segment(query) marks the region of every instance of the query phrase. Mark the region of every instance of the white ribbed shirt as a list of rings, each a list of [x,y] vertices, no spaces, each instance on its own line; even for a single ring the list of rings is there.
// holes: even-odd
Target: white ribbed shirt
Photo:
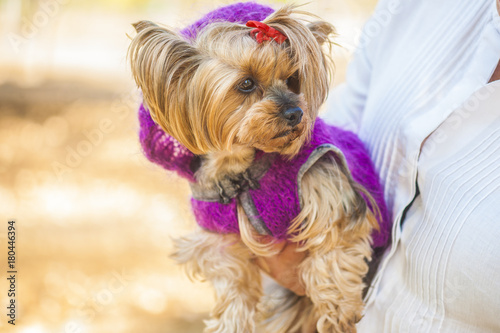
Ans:
[[[329,99],[324,117],[328,122],[355,130],[368,147],[385,189],[385,197],[394,219],[392,246],[386,253],[368,295],[366,312],[358,327],[358,332],[500,332],[500,81],[487,84],[500,59],[500,20],[494,0],[381,0],[366,26],[357,51],[348,69],[346,82],[334,91]]]

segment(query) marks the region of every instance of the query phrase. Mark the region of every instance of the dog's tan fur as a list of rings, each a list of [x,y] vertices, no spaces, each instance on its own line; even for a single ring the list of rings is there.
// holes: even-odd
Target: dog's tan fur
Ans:
[[[195,175],[199,182],[215,186],[224,177],[237,175],[245,171],[253,161],[256,149],[293,157],[309,138],[319,108],[326,98],[333,66],[324,48],[332,45],[329,38],[335,31],[329,23],[319,21],[307,24],[295,15],[304,13],[286,5],[263,22],[283,33],[289,38],[282,46],[274,42],[257,43],[249,34],[250,28],[234,23],[217,23],[207,26],[192,42],[187,42],[171,30],[143,21],[135,25],[138,32],[130,47],[130,57],[134,78],[142,90],[145,102],[154,120],[166,131],[194,153],[203,156],[202,165]],[[367,261],[371,257],[370,234],[376,224],[375,213],[369,210],[361,194],[372,198],[361,186],[353,181],[338,161],[332,157],[320,159],[303,177],[301,203],[304,208],[288,229],[290,241],[300,243],[299,250],[307,254],[297,272],[308,296],[300,297],[278,286],[264,296],[257,258],[276,254],[269,239],[258,234],[250,224],[242,208],[238,206],[239,235],[220,235],[201,229],[188,236],[177,240],[175,258],[186,265],[190,274],[211,281],[216,290],[217,300],[204,332],[315,332],[356,332],[355,323],[361,318],[363,307],[362,297],[363,279],[368,269]],[[276,96],[290,99],[303,110],[302,121],[291,130],[278,116],[280,108]],[[258,82],[255,92],[244,94],[236,87],[248,76]]]

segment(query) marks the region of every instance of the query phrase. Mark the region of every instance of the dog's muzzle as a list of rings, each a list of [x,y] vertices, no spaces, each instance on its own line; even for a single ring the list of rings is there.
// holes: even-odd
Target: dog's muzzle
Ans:
[[[294,127],[299,124],[302,120],[303,112],[301,108],[297,107],[292,107],[294,108],[289,108],[284,111],[280,114],[286,121],[287,123],[290,127]]]

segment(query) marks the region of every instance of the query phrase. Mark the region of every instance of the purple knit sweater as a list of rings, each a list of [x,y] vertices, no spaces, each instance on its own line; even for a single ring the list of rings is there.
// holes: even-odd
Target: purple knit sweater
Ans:
[[[340,149],[343,153],[353,179],[365,187],[372,194],[382,214],[379,220],[380,231],[373,231],[373,248],[385,247],[388,243],[391,226],[378,177],[363,145],[355,134],[325,124],[320,118],[316,122],[311,140],[292,161],[277,156],[263,178],[259,181],[260,189],[250,190],[250,194],[261,217],[274,238],[282,240],[287,238],[286,232],[290,222],[300,211],[300,204],[297,181],[297,175],[300,168],[315,149],[324,144],[330,144]],[[148,159],[168,170],[173,171],[192,182],[196,182],[191,166],[195,158],[193,154],[173,138],[164,132],[152,119],[147,109],[142,104],[139,110],[140,140],[145,154]],[[270,8],[253,2],[235,4],[217,9],[180,32],[188,40],[194,40],[198,32],[211,22],[222,21],[245,23],[249,20],[261,21],[274,11]],[[235,198],[227,204],[192,199],[192,206],[198,224],[206,229],[221,233],[239,233]],[[261,158],[264,153],[258,152],[255,159]]]

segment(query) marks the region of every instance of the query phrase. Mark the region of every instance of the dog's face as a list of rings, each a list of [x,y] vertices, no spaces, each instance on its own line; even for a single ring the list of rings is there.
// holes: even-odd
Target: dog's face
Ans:
[[[195,40],[188,42],[171,31],[150,22],[141,21],[134,26],[138,33],[132,42],[130,52],[133,74],[154,120],[168,133],[194,153],[201,155],[216,151],[231,150],[234,145],[253,147],[264,151],[293,156],[308,138],[319,109],[327,94],[329,78],[332,74],[329,58],[323,53],[322,45],[334,31],[331,25],[325,22],[316,22],[308,25],[290,16],[292,10],[284,8],[263,21],[287,37],[286,42],[266,41],[259,43],[250,34],[251,28],[239,24],[227,23],[214,23],[200,31]]]

